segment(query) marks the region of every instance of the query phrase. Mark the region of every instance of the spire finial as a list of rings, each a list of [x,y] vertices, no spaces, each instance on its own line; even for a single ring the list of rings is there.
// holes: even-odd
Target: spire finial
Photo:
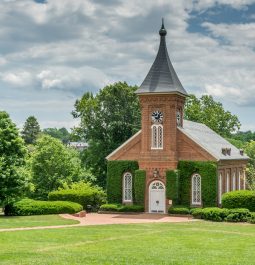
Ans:
[[[160,31],[159,29],[159,34],[160,36],[164,36],[168,33],[167,32],[164,26],[164,18],[162,18],[162,25]]]

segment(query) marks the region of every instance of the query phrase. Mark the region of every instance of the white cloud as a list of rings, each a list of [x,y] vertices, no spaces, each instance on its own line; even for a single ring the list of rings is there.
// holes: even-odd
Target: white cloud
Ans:
[[[234,104],[245,105],[255,103],[254,83],[255,55],[254,49],[255,45],[253,34],[255,29],[254,23],[244,24],[205,23],[201,25],[209,31],[209,35],[188,32],[190,11],[195,10],[202,12],[217,4],[226,4],[238,9],[244,8],[248,4],[255,2],[251,0],[201,0],[197,1],[187,0],[174,1],[164,0],[156,1],[152,0],[144,1],[123,1],[111,0],[107,1],[77,0],[48,0],[46,4],[39,4],[29,0],[7,1],[0,3],[0,21],[1,25],[0,34],[2,41],[0,45],[0,92],[2,98],[8,98],[17,97],[15,87],[24,93],[29,93],[37,104],[31,103],[31,108],[26,113],[47,108],[54,114],[60,108],[62,113],[70,113],[74,100],[89,90],[94,92],[108,83],[121,80],[133,84],[140,84],[145,77],[155,57],[158,48],[159,40],[158,32],[161,22],[161,17],[165,17],[165,24],[168,30],[167,39],[168,50],[173,63],[182,83],[189,93],[209,93],[223,101],[230,101]],[[63,116],[58,112],[56,116],[43,114],[40,121],[50,124],[58,121],[63,122]],[[7,110],[13,111],[13,103],[7,100],[4,105]],[[45,103],[49,107],[40,105],[38,98],[39,91]],[[51,104],[50,97],[57,101],[66,103],[66,107],[55,102]],[[18,109],[22,105],[16,104],[15,115],[20,116]],[[29,103],[22,101],[28,109]],[[68,101],[67,97],[71,97],[72,101]],[[3,84],[1,89],[1,79]]]

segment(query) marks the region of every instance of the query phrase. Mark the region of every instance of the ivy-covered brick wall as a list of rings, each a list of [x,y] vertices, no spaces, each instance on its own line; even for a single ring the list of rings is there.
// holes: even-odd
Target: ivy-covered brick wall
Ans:
[[[144,206],[145,190],[146,172],[145,170],[136,170],[135,173],[135,177],[133,185],[134,189],[134,202],[139,205]]]
[[[135,174],[135,170],[139,169],[138,163],[137,161],[121,160],[117,161],[108,161],[107,166],[107,197],[108,203],[122,203],[122,178],[124,173],[126,172],[130,172],[134,178]],[[134,184],[133,187],[133,198],[135,197],[134,194]]]
[[[166,171],[166,198],[172,200],[173,205],[174,205],[178,204],[179,200],[178,201],[179,193],[179,171],[177,170],[170,170]]]
[[[179,175],[179,204],[184,205],[190,205],[191,201],[191,177],[194,173],[198,173],[201,177],[201,181],[202,205],[204,207],[217,206],[217,167],[215,162],[191,161],[179,161],[178,165]]]

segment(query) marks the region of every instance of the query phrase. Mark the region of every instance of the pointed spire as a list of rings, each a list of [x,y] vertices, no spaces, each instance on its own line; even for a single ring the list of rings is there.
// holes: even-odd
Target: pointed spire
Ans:
[[[166,93],[179,94],[187,97],[187,93],[183,87],[174,69],[169,57],[167,50],[165,38],[167,32],[164,26],[164,21],[162,18],[162,25],[159,31],[160,36],[160,44],[158,52],[154,62],[149,72],[143,82],[139,88],[136,92],[137,94],[158,93]]]
[[[159,31],[159,35],[162,36],[166,36],[167,32],[164,26],[164,18],[162,18],[162,25],[160,30]]]

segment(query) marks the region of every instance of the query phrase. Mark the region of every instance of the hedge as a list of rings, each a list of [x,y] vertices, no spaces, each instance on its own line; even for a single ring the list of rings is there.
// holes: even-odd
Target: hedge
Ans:
[[[184,206],[174,206],[176,207],[171,207],[168,209],[168,213],[171,214],[178,214],[183,215],[183,214],[185,215],[190,214],[190,209]]]
[[[146,171],[144,170],[136,170],[135,172],[135,176],[133,184],[134,188],[134,202],[139,205],[144,205],[145,189]]]
[[[122,180],[123,174],[126,172],[130,172],[134,178],[135,174],[135,170],[139,169],[138,162],[136,161],[122,160],[118,160],[120,161],[108,161],[107,166],[107,198],[109,203],[122,203]],[[133,197],[135,197],[134,194],[134,185],[132,185],[133,187]]]
[[[179,161],[178,165],[179,175],[179,202],[180,204],[189,206],[191,203],[191,177],[194,173],[198,173],[201,177],[201,184],[202,204],[204,207],[217,206],[217,167],[215,162],[191,161]]]
[[[210,208],[200,208],[192,209],[191,212],[194,218],[204,219],[206,220],[217,221],[222,222],[220,221],[235,222],[244,222],[248,221],[253,222],[253,214],[247,209],[242,208],[238,209],[231,209],[212,207],[208,207]]]
[[[173,205],[174,205],[178,204],[178,200],[179,182],[179,174],[178,170],[169,170],[167,171],[166,172],[166,195],[167,199],[173,200],[172,201]]]
[[[113,204],[104,204],[103,206],[102,204],[99,210],[102,211],[125,212],[144,212],[144,207],[139,205],[129,205]]]
[[[83,209],[82,205],[81,205],[77,203],[64,201],[39,201],[28,199],[23,199],[23,200],[10,204],[5,207],[5,215],[12,216],[12,215],[17,216],[39,215],[56,214],[67,213],[71,214],[76,213],[82,210]]]
[[[246,208],[250,210],[251,212],[255,212],[255,191],[245,190],[242,190],[238,191],[233,191],[223,194],[222,199],[222,207],[227,208]]]
[[[106,195],[103,191],[94,189],[84,190],[64,189],[62,190],[55,191],[48,193],[48,197],[50,201],[69,201],[78,203],[82,205],[84,209],[91,210],[87,208],[89,204],[92,208],[92,210],[97,210],[100,206],[106,202]]]

